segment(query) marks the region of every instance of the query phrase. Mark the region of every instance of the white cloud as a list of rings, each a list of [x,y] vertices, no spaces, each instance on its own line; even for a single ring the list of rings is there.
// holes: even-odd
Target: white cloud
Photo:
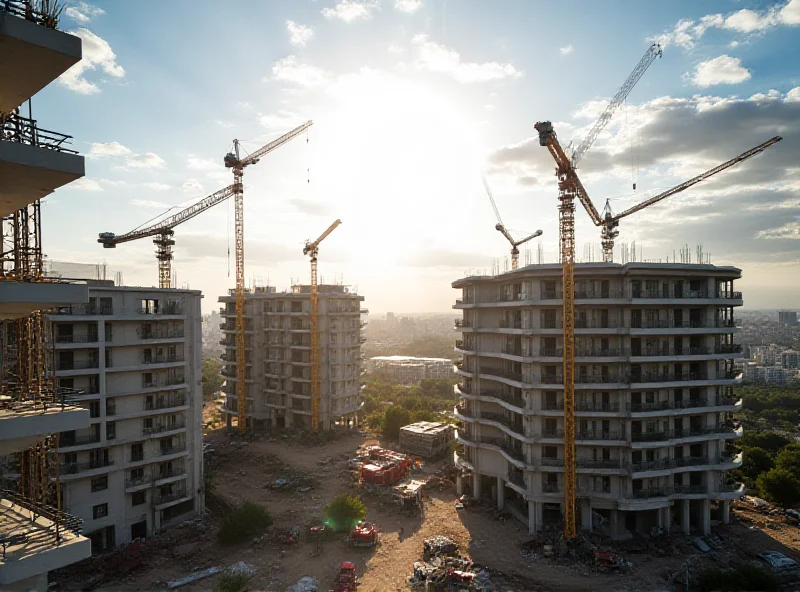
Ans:
[[[454,50],[428,40],[426,35],[421,34],[416,36],[411,40],[415,47],[417,68],[448,74],[461,83],[483,82],[508,78],[519,78],[523,73],[511,64],[494,62],[474,63],[462,62],[460,54]]]
[[[231,128],[235,125],[234,124],[230,122],[221,120],[213,120],[214,123],[220,127],[225,128]]]
[[[90,179],[84,177],[73,182],[69,184],[66,188],[79,190],[84,191],[101,192],[105,190],[102,187],[97,181]]]
[[[731,41],[728,46],[730,49],[734,49],[738,47],[739,46],[739,42],[735,40],[733,41]]]
[[[170,185],[158,182],[147,182],[143,183],[143,187],[156,191],[164,191],[168,190],[172,188]]]
[[[786,94],[786,102],[800,102],[800,86],[792,89]]]
[[[574,52],[574,47],[570,44],[568,45],[560,48],[559,51],[562,55],[568,55]]]
[[[82,46],[83,50],[82,59],[59,77],[59,82],[71,90],[81,94],[91,94],[99,92],[100,88],[96,84],[85,79],[84,76],[87,71],[101,69],[105,74],[117,78],[122,78],[125,74],[124,69],[116,63],[116,56],[108,43],[103,39],[85,28],[81,28],[70,33],[79,37],[83,40]]]
[[[93,18],[105,14],[104,10],[82,1],[80,1],[74,6],[68,6],[64,12],[65,16],[74,20],[81,25],[85,25]]]
[[[767,239],[791,239],[800,240],[800,221],[794,221],[779,227],[761,231],[757,233],[756,238]]]
[[[692,49],[694,45],[705,33],[709,28],[716,28],[746,35],[752,35],[764,32],[779,26],[791,26],[800,24],[800,0],[790,0],[780,7],[774,6],[762,11],[757,11],[750,9],[742,9],[726,16],[721,14],[712,14],[701,17],[697,22],[685,19],[681,20],[671,29],[651,39],[665,47],[669,45],[677,45],[686,50]]]
[[[104,143],[92,143],[88,155],[87,153],[87,158],[101,158],[111,156],[118,156],[131,154],[131,150],[115,141],[114,142]]]
[[[275,113],[263,115],[259,114],[259,122],[265,127],[270,128],[274,131],[290,130],[298,126],[303,121],[301,117],[291,111],[285,110],[280,110]]]
[[[139,207],[143,207],[161,209],[169,209],[171,206],[168,204],[151,200],[147,200],[135,199],[131,201],[131,204]]]
[[[135,168],[160,168],[164,166],[165,161],[155,153],[150,152],[146,153],[132,155],[128,157],[126,163],[128,167]]]
[[[422,0],[395,0],[394,7],[398,10],[402,12],[409,13],[413,13],[417,10],[422,6]]]
[[[196,170],[201,170],[205,171],[210,169],[214,169],[219,167],[219,163],[215,162],[210,159],[198,157],[193,155],[189,155],[187,159],[187,165],[189,169]]]
[[[388,52],[396,55],[403,54],[406,50],[401,46],[397,44],[393,43],[388,46]]]
[[[191,193],[199,192],[203,191],[203,186],[200,182],[195,179],[189,179],[182,184],[182,189],[187,192],[193,192]]]
[[[378,0],[370,1],[342,0],[333,8],[323,8],[321,12],[324,17],[330,19],[337,18],[348,23],[358,20],[365,20],[370,19],[372,15],[372,11],[378,7]]]
[[[326,76],[323,70],[312,65],[300,63],[294,55],[290,55],[277,61],[272,68],[273,79],[306,87],[312,87],[320,85],[326,80]]]
[[[695,85],[705,88],[713,85],[724,84],[737,84],[750,79],[751,75],[749,70],[741,65],[741,59],[723,55],[716,58],[698,64],[693,75],[692,80]]]
[[[307,43],[314,35],[312,28],[304,25],[299,24],[289,19],[286,23],[291,45],[299,46],[305,46]]]

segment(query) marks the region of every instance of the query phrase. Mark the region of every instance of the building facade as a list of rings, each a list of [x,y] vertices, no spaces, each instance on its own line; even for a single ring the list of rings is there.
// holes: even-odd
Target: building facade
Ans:
[[[740,348],[732,342],[735,331],[734,308],[742,305],[742,295],[732,287],[741,276],[740,269],[707,265],[633,263],[626,264],[592,263],[575,265],[575,423],[577,454],[578,507],[583,530],[600,529],[617,540],[636,532],[647,534],[674,525],[684,531],[709,532],[712,509],[727,523],[730,500],[744,494],[743,486],[728,479],[727,471],[741,466],[741,456],[734,456],[728,443],[743,435],[732,423],[731,414],[742,406],[733,396],[733,385],[739,380],[732,363]],[[463,471],[457,486],[477,497],[491,493],[499,505],[527,524],[531,532],[562,523],[564,454],[562,301],[560,265],[536,265],[496,276],[467,277],[451,284],[463,294],[453,307],[464,312],[455,324],[462,336],[455,348],[464,358],[456,370],[462,381],[456,388],[461,400],[455,412],[459,421],[457,462]]]
[[[426,379],[438,379],[451,378],[455,375],[453,361],[445,358],[428,358],[408,356],[377,356],[369,359],[369,370],[382,370],[395,380],[404,384],[410,384]]]
[[[246,292],[245,305],[246,377],[247,411],[249,425],[256,429],[287,427],[309,428],[311,424],[311,327],[309,286],[293,286],[290,292],[278,292],[269,286]],[[321,383],[320,426],[326,431],[339,422],[356,422],[356,412],[361,408],[361,346],[364,342],[362,315],[368,312],[361,304],[365,298],[340,285],[320,285],[319,289],[320,379]],[[225,306],[221,308],[224,353],[222,357],[224,368],[226,403],[222,410],[226,414],[229,428],[238,408],[236,391],[235,296],[232,289],[229,294],[218,299]]]
[[[796,326],[798,323],[798,313],[795,311],[778,311],[778,323],[781,325]]]
[[[64,507],[84,520],[84,529],[95,551],[111,548],[138,538],[148,537],[175,523],[202,512],[204,505],[202,439],[202,369],[201,294],[197,291],[113,286],[113,282],[90,282],[88,305],[59,307],[53,314],[56,372],[60,387],[79,390],[76,400],[90,413],[90,424],[86,429],[63,431],[60,436],[61,474]]]

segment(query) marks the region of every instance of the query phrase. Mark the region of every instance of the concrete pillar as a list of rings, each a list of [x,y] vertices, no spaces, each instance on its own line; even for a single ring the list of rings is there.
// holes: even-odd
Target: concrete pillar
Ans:
[[[529,534],[534,534],[541,528],[542,520],[541,512],[542,508],[541,504],[533,501],[528,501],[528,520]]]
[[[232,428],[232,415],[230,414],[226,414],[226,429],[229,433],[230,432]]]
[[[586,532],[592,532],[592,513],[591,502],[588,498],[580,501],[581,509],[581,529]]]
[[[472,477],[473,482],[472,487],[473,490],[472,495],[475,498],[481,498],[481,485],[480,474],[474,473]]]
[[[706,499],[702,500],[701,521],[702,535],[708,535],[711,529],[710,520],[710,500]]]
[[[456,476],[456,492],[458,496],[462,496],[463,494],[463,478],[460,472]]]
[[[292,427],[292,421],[293,413],[287,410],[285,413],[284,418],[284,428],[288,429]]]
[[[681,532],[686,535],[690,534],[690,500],[686,499],[681,501],[682,505],[681,514]]]
[[[619,511],[616,509],[611,509],[610,514],[609,527],[612,540],[618,540],[619,538],[618,522],[619,516]]]
[[[731,503],[729,499],[722,502],[722,520],[723,524],[730,524],[730,507]]]
[[[668,534],[670,529],[671,523],[670,507],[666,507],[659,510],[659,525],[662,529],[664,533]]]
[[[505,482],[502,477],[498,476],[497,479],[497,509],[501,511],[504,509],[504,504]]]

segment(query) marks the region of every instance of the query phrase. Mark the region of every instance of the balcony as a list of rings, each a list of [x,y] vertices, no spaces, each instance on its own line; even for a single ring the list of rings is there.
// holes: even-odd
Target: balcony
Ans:
[[[549,494],[554,494],[562,492],[562,486],[557,483],[542,483],[542,493]]]
[[[180,339],[184,338],[184,329],[174,330],[144,330],[140,328],[136,330],[137,338],[141,340],[174,339]]]
[[[585,431],[576,431],[575,436],[576,441],[622,441],[626,439],[626,435],[624,430],[611,430],[607,431],[599,430],[587,430]]]
[[[56,365],[56,371],[62,371],[82,370],[91,369],[97,369],[99,366],[99,360],[95,359],[91,360],[57,360]]]
[[[142,388],[162,388],[180,385],[184,384],[185,380],[183,377],[168,377],[170,378],[148,380],[144,379],[142,381]]]
[[[587,319],[577,318],[575,321],[575,329],[616,329],[622,326],[622,324],[617,322],[617,320],[613,319],[600,320],[592,319]]]
[[[141,358],[141,364],[145,365],[154,364],[176,363],[181,362],[185,362],[185,358],[183,354],[175,354],[177,355],[145,356],[143,355]]]
[[[646,432],[632,433],[632,442],[655,442],[686,438],[698,437],[710,435],[727,435],[736,436],[741,434],[741,430],[734,430],[733,428],[725,426],[706,426],[708,427],[681,429],[675,429],[657,432]]]
[[[687,347],[685,348],[643,348],[640,350],[631,352],[631,357],[667,357],[690,356],[707,355],[711,354],[713,350],[708,347]]]
[[[707,372],[687,372],[685,373],[646,373],[639,375],[633,374],[630,379],[630,383],[648,383],[671,382],[700,381],[710,380]]]
[[[143,475],[140,477],[126,479],[125,484],[126,490],[129,489],[138,488],[144,486],[148,486],[153,483],[155,477],[151,474],[149,475]]]
[[[185,315],[185,308],[177,303],[168,303],[167,305],[160,307],[145,307],[136,309],[136,313],[139,315],[153,315],[157,316],[168,315]]]
[[[672,488],[665,486],[663,487],[659,487],[636,490],[632,491],[627,497],[627,499],[641,500],[648,499],[666,497],[672,493]]]
[[[608,348],[604,349],[576,349],[575,354],[576,357],[620,357],[629,355],[629,350],[618,348]],[[563,354],[563,350],[555,350],[560,353],[556,355],[560,358]]]
[[[187,493],[185,489],[182,489],[172,493],[164,495],[156,495],[153,500],[153,504],[157,506],[163,505],[180,500],[181,499],[187,497]]]
[[[515,320],[501,319],[498,324],[498,328],[515,329],[522,329],[522,324],[521,320]]]
[[[72,475],[112,466],[114,465],[114,460],[100,460],[85,462],[64,463],[58,466],[60,475]]]
[[[184,418],[183,420],[168,424],[157,425],[149,428],[142,428],[142,436],[149,436],[171,431],[178,430],[182,429],[186,427],[186,422]]]
[[[99,339],[98,334],[86,334],[82,335],[68,334],[56,335],[55,340],[55,344],[74,344],[93,343],[97,343]]]
[[[577,412],[594,413],[618,413],[620,410],[620,404],[616,402],[576,402],[573,409]],[[563,402],[561,406],[563,410]]]
[[[92,434],[80,436],[68,437],[61,436],[58,443],[59,448],[68,448],[98,443],[102,441],[99,433],[97,434]]]
[[[184,406],[186,405],[186,398],[182,396],[180,397],[173,397],[162,399],[157,399],[153,401],[149,401],[145,400],[144,409],[146,411],[165,409]]]
[[[186,452],[187,447],[185,443],[172,446],[163,446],[159,449],[158,456],[164,456]]]

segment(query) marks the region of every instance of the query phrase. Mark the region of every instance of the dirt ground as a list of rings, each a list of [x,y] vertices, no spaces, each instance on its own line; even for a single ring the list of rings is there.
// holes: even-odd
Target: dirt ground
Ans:
[[[717,564],[766,550],[782,551],[800,561],[800,528],[742,509],[735,510],[739,521],[717,529],[724,542],[723,549],[701,556],[686,537],[678,537],[669,553],[646,552],[624,554],[634,567],[624,575],[594,574],[588,566],[541,558],[520,548],[530,537],[523,525],[512,519],[500,520],[480,507],[456,511],[452,488],[430,490],[423,517],[406,517],[377,496],[363,496],[368,509],[367,519],[380,527],[382,533],[379,545],[372,549],[350,549],[339,538],[323,543],[320,555],[314,555],[315,544],[304,542],[292,547],[278,547],[265,540],[234,547],[219,546],[213,525],[224,511],[225,505],[251,501],[264,505],[275,519],[273,528],[299,526],[321,519],[324,505],[342,491],[356,491],[346,469],[346,459],[351,458],[360,444],[377,442],[361,432],[321,447],[308,447],[280,439],[256,441],[242,446],[228,444],[222,430],[214,430],[205,438],[216,448],[209,463],[213,494],[206,498],[210,517],[166,532],[157,551],[148,554],[143,565],[119,580],[108,582],[97,590],[120,592],[163,590],[167,582],[210,567],[225,568],[241,560],[256,570],[248,590],[282,592],[305,575],[318,578],[320,591],[326,591],[341,561],[354,561],[361,579],[360,592],[391,592],[412,589],[408,581],[414,561],[420,560],[423,540],[438,533],[456,541],[475,563],[493,570],[492,581],[498,591],[650,591],[670,589],[666,578],[688,562]],[[267,487],[279,478],[293,479],[301,476],[314,486],[306,492],[273,490]],[[219,575],[179,588],[188,592],[215,590]],[[425,472],[435,472],[440,465],[425,466]],[[405,530],[402,541],[399,536],[401,526]]]

